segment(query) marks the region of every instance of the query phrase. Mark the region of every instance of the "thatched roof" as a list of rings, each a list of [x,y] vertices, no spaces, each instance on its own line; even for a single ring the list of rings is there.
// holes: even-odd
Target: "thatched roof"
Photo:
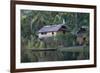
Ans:
[[[64,27],[66,31],[68,31],[67,27],[63,24],[60,24],[56,25],[50,25],[42,27],[38,32],[40,33],[43,32],[55,32],[59,31],[59,29]]]

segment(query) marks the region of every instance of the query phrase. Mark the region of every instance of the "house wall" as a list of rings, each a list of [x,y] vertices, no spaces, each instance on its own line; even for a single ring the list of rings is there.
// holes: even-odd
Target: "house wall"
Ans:
[[[42,34],[40,33],[38,34],[39,38],[48,37],[55,36],[57,32],[53,32],[55,34],[52,34],[52,32],[47,32],[46,34]]]
[[[77,37],[77,41],[79,45],[82,45],[83,41],[83,37]]]

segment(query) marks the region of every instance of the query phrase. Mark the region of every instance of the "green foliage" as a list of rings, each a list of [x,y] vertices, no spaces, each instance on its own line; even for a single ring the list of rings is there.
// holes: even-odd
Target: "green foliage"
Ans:
[[[70,33],[62,34],[64,33],[58,33],[56,37],[58,43],[60,43],[62,47],[74,46],[73,45],[74,40],[75,41],[74,37],[76,36],[74,36]],[[58,46],[59,46],[59,45],[58,44]]]
[[[68,46],[73,46],[74,45],[73,42],[75,42],[75,36],[73,34],[69,33],[66,34],[66,39],[65,39],[67,43],[68,41],[67,45],[68,43]]]

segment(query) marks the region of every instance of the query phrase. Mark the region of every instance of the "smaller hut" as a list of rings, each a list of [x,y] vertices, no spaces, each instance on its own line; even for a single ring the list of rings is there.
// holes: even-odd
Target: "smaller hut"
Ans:
[[[88,31],[88,27],[83,27],[79,28],[79,29],[76,34],[76,38],[77,36],[76,40],[78,45],[83,45],[88,37],[87,35]]]

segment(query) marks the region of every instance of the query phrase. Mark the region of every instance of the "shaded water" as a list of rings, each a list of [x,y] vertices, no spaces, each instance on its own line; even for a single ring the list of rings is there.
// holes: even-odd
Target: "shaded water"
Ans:
[[[72,52],[62,51],[56,50],[52,50],[40,51],[42,50],[38,51],[35,51],[31,49],[26,49],[28,50],[23,49],[25,50],[22,50],[21,57],[21,62],[39,62],[52,61],[63,61],[67,60],[65,61],[70,60],[80,60],[89,59],[89,57],[86,57],[89,55],[85,56],[83,53],[77,52]]]

